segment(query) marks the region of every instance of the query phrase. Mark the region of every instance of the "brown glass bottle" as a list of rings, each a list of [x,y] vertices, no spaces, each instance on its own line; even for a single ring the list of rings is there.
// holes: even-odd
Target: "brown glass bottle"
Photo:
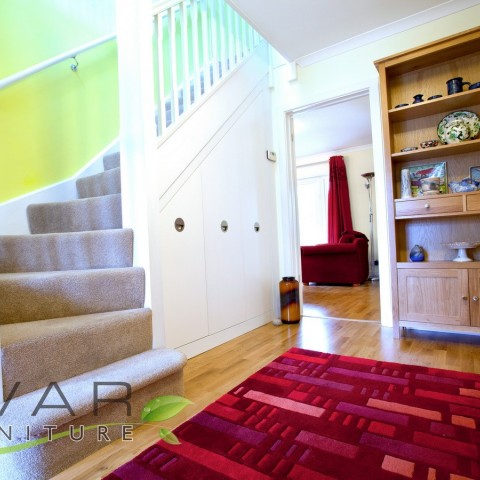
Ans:
[[[299,282],[293,277],[283,277],[279,284],[281,307],[281,314],[280,316],[282,323],[298,323],[300,320],[300,312],[299,289]]]

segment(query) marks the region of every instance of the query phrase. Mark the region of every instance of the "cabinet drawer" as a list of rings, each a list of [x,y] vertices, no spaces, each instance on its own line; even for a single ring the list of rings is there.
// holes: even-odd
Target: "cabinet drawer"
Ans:
[[[397,202],[395,203],[396,217],[416,215],[428,215],[444,213],[454,213],[463,211],[462,196],[454,196],[452,197],[434,197],[436,198],[427,197],[420,199],[408,200]]]
[[[467,195],[466,199],[467,211],[480,211],[480,193],[476,193],[476,194]]]

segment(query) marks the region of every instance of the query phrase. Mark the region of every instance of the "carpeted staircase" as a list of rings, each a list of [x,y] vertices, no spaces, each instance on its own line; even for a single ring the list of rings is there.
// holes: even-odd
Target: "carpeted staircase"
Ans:
[[[143,268],[133,266],[133,230],[122,228],[119,154],[104,157],[104,172],[77,180],[78,199],[64,202],[30,205],[27,210],[31,235],[0,236],[0,326],[1,358],[4,400],[10,400],[0,406],[0,449],[47,436],[49,424],[55,426],[53,434],[75,427],[116,423],[131,425],[140,422],[140,411],[146,403],[157,396],[183,393],[183,370],[186,360],[183,354],[169,349],[152,349],[151,311],[144,307],[145,280]],[[121,426],[109,426],[107,435],[99,438],[99,427],[86,431],[80,441],[71,440],[71,435],[30,448],[0,456],[0,480],[41,480],[50,478],[112,440],[122,436]]]

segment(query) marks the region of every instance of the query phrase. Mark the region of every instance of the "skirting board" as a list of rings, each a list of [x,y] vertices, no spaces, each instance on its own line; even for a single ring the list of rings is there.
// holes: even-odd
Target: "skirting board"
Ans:
[[[430,331],[446,333],[462,334],[475,335],[480,335],[480,327],[460,326],[450,325],[432,324],[421,322],[403,321],[399,321],[399,328],[405,328],[426,331]]]
[[[175,349],[185,354],[189,358],[196,356],[235,338],[271,322],[274,318],[274,314],[272,310],[229,328],[200,339],[185,345],[179,347],[175,347]]]

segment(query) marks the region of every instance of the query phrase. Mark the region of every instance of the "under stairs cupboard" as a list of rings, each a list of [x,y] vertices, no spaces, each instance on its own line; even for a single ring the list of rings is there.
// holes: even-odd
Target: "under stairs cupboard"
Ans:
[[[480,166],[480,139],[478,135],[465,140],[421,148],[421,142],[439,139],[437,129],[440,122],[454,112],[473,112],[480,116],[480,89],[465,88],[456,93],[447,92],[447,81],[459,77],[473,84],[480,81],[480,28],[476,28],[375,62],[380,77],[385,156],[388,228],[390,241],[393,302],[394,335],[399,337],[402,327],[458,332],[480,333],[479,306],[480,288],[480,248],[467,250],[473,261],[453,262],[457,252],[448,246],[455,242],[480,242],[480,192],[452,193],[447,184],[452,181],[459,182],[470,175],[470,168]],[[416,196],[407,199],[404,188],[402,197],[402,170],[408,169],[410,175],[430,171],[433,164],[441,169],[445,166],[445,174],[442,180],[444,192],[427,196],[415,191]],[[417,244],[422,246],[425,252],[425,262],[409,262],[409,251]],[[419,95],[423,95],[423,102],[413,102]]]
[[[259,122],[258,106],[254,105],[239,121],[238,130],[256,132],[246,138],[239,136],[237,128],[230,130],[211,151],[203,162],[159,213],[160,245],[166,344],[192,356],[271,321],[274,314],[274,295],[279,287],[276,273],[276,255],[275,164],[266,159],[264,150],[258,147],[264,143],[264,126],[253,129],[251,125]],[[175,227],[175,222],[179,217],[184,221],[184,228],[179,232]]]

